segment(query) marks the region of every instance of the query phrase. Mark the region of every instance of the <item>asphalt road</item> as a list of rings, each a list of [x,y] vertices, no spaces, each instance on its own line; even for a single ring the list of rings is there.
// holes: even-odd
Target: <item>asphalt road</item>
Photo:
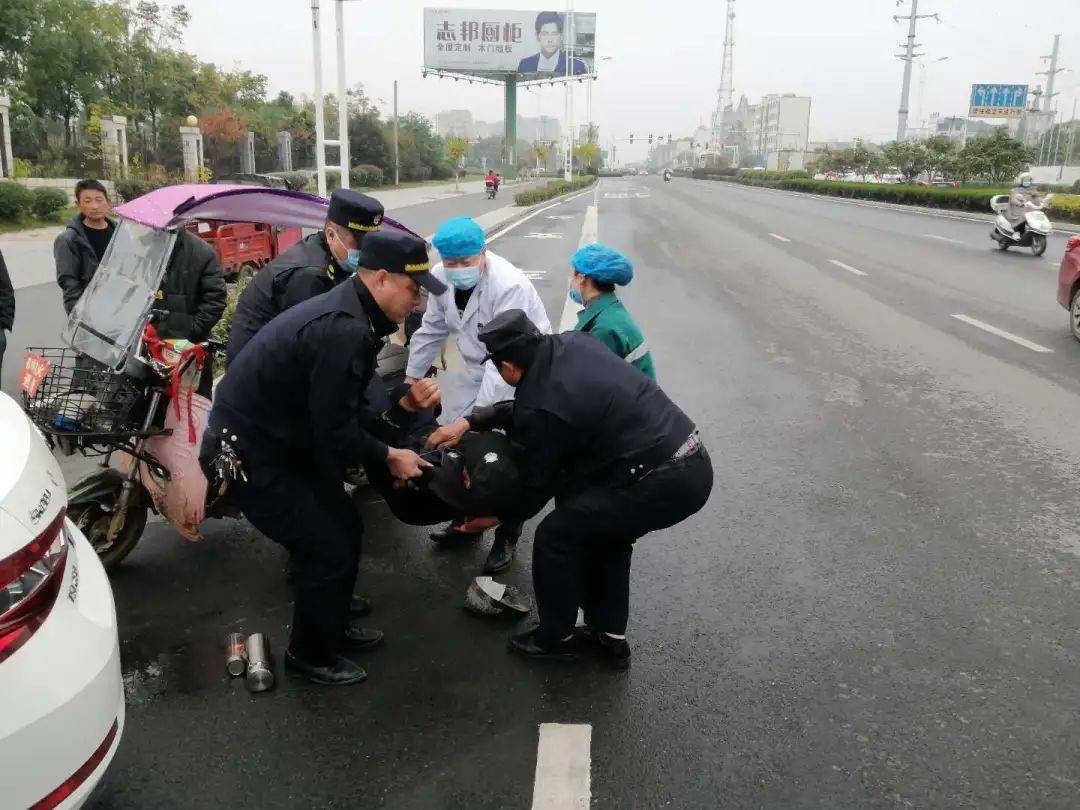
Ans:
[[[388,645],[361,657],[371,679],[361,686],[327,690],[284,676],[276,692],[255,697],[224,676],[220,640],[229,630],[266,631],[281,652],[289,614],[284,554],[242,522],[213,522],[203,544],[188,544],[158,523],[114,578],[129,699],[128,727],[97,807],[528,807],[533,793],[540,723],[591,726],[591,744],[576,752],[595,807],[1072,807],[1080,803],[1078,616],[1080,525],[1075,508],[1079,350],[1054,299],[1054,276],[1065,240],[1053,239],[1045,259],[995,252],[985,225],[719,184],[648,177],[603,181],[599,193],[599,237],[629,253],[638,274],[623,296],[651,341],[661,383],[697,422],[717,468],[713,498],[697,517],[638,542],[633,575],[632,670],[616,675],[592,663],[543,667],[507,655],[508,622],[476,619],[461,609],[462,594],[488,546],[437,553],[421,530],[400,526],[366,490],[356,493],[368,530],[360,583],[378,606],[370,621],[387,632]],[[553,322],[563,310],[566,262],[580,237],[592,192],[541,213],[495,241],[493,248],[535,275]],[[508,581],[528,586],[532,522]]]

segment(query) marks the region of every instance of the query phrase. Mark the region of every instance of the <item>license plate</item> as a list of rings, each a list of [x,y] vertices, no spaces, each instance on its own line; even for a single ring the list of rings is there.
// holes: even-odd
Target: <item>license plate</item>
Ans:
[[[31,398],[35,396],[41,384],[51,368],[51,364],[43,356],[32,353],[27,353],[20,378],[20,385],[23,391]]]

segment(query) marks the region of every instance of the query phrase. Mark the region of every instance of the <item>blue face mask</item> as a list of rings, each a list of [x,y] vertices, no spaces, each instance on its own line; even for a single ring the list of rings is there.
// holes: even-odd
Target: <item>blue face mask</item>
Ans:
[[[339,263],[342,269],[351,274],[356,272],[359,266],[360,251],[357,249],[349,249],[346,259]]]
[[[447,280],[456,290],[471,290],[477,285],[480,278],[480,269],[477,265],[476,267],[469,267],[450,269],[446,269]]]
[[[580,306],[584,306],[585,302],[579,290],[570,285],[569,293],[569,297],[571,301]]]

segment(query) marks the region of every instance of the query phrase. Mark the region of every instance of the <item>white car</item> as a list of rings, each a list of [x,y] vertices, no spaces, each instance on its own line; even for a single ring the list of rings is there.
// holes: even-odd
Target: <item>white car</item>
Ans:
[[[87,800],[112,760],[123,732],[125,709],[115,609],[110,584],[94,550],[76,526],[66,518],[67,492],[60,469],[41,435],[14,400],[0,392],[0,668],[0,806],[16,808],[77,808]]]

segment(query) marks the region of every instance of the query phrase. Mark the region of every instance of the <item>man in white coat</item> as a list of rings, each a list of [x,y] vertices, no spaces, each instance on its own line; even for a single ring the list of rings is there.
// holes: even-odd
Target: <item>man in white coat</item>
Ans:
[[[411,337],[406,383],[421,378],[431,366],[446,338],[453,335],[464,365],[443,385],[441,422],[446,425],[461,419],[474,408],[514,399],[514,389],[505,383],[494,364],[484,361],[488,351],[478,338],[479,330],[501,313],[519,308],[546,334],[552,330],[542,302],[535,288],[522,272],[507,260],[487,250],[483,229],[471,217],[459,217],[443,222],[432,240],[443,261],[430,271],[449,288],[440,295],[429,295],[422,325]],[[497,527],[493,545],[484,567],[484,574],[493,574],[508,568],[513,562],[522,524],[506,524]],[[430,537],[439,544],[478,539],[484,530],[477,525],[452,524]]]

